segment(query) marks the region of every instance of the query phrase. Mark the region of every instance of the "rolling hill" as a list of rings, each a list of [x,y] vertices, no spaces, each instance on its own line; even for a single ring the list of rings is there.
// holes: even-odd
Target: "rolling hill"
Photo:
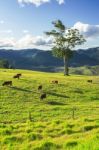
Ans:
[[[0,49],[0,59],[7,59],[15,68],[22,69],[38,70],[45,71],[53,71],[58,67],[59,67],[63,66],[63,60],[53,57],[51,51],[46,51],[35,49],[16,50],[8,50]],[[96,48],[92,48],[84,50],[80,50],[74,51],[74,56],[70,61],[69,65],[72,67],[88,66],[92,66],[99,65],[99,49],[98,47]]]
[[[83,150],[98,150],[99,146],[99,77],[97,76],[71,76],[65,77],[60,73],[46,73],[30,71],[18,70],[14,70],[0,69],[0,149],[3,150],[54,150],[78,150],[76,149]],[[14,86],[2,86],[2,83],[7,80],[12,80]],[[22,77],[19,80],[11,78],[17,73],[22,73]],[[40,101],[40,96],[44,91],[47,95],[46,99]],[[43,90],[38,92],[38,85],[43,84]],[[58,80],[60,84],[52,84],[51,81],[54,80]],[[93,83],[89,83],[86,81],[90,79],[93,80]]]

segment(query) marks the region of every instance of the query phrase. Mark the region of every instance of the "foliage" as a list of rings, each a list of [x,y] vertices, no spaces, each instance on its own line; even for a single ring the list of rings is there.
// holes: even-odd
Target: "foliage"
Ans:
[[[65,27],[61,21],[59,20],[52,22],[54,26],[56,29],[49,31],[51,32],[46,32],[46,34],[53,37],[54,39],[53,41],[54,45],[52,49],[53,50],[53,54],[57,57],[62,57],[62,58],[66,55],[68,59],[72,57],[72,51],[71,51],[76,45],[80,45],[84,43],[85,41],[84,37],[79,32],[79,30]]]
[[[65,59],[64,60],[64,75],[68,75],[68,61],[73,55],[72,49],[76,47],[78,45],[80,45],[84,43],[85,41],[84,37],[79,32],[79,30],[71,28],[66,28],[60,20],[56,20],[58,21],[53,22],[53,24],[55,28],[56,29],[49,31],[51,32],[46,32],[46,34],[53,37],[53,42],[54,44],[52,49],[53,53],[53,55],[57,57]]]
[[[8,60],[2,59],[0,59],[0,68],[9,68],[9,64]]]

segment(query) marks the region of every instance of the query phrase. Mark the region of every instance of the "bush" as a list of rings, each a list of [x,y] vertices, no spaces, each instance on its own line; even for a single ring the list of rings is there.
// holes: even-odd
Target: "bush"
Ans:
[[[33,133],[29,133],[28,136],[28,140],[31,141],[38,140],[36,139],[41,139],[42,137],[38,134]]]
[[[8,136],[10,137],[6,137],[4,140],[4,143],[7,144],[9,144],[17,141],[17,137],[13,136]]]
[[[87,125],[83,127],[83,131],[89,131],[95,128],[99,127],[98,125]]]
[[[93,122],[94,120],[95,119],[91,119],[85,118],[84,121],[87,122]]]
[[[70,141],[66,142],[64,147],[66,148],[69,147],[74,147],[78,145],[78,142],[74,140],[72,141]]]
[[[6,129],[2,131],[2,134],[5,135],[11,135],[12,132],[10,131],[12,130]]]
[[[37,147],[33,150],[57,150],[58,149],[58,145],[55,144],[51,142],[47,141],[43,142],[45,143],[42,143],[40,147]]]
[[[67,124],[66,127],[71,128],[75,127],[74,126],[74,124]]]
[[[64,134],[71,134],[75,132],[71,129],[67,128],[65,129],[63,129],[61,133]]]
[[[14,136],[7,136],[6,138],[5,136],[3,143],[6,144],[12,144],[18,142],[18,143],[22,143],[23,141],[24,140],[20,137]]]

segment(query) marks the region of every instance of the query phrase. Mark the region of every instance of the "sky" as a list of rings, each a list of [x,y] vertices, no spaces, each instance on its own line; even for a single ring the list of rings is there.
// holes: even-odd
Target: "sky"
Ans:
[[[37,48],[46,50],[51,48],[50,46],[52,42],[51,38],[46,36],[44,33],[45,31],[49,31],[54,28],[53,27],[51,23],[53,21],[59,19],[68,27],[70,27],[77,28],[80,32],[85,37],[87,42],[83,45],[76,48],[81,48],[98,47],[99,45],[99,0],[0,0],[0,48],[24,49],[25,48]]]

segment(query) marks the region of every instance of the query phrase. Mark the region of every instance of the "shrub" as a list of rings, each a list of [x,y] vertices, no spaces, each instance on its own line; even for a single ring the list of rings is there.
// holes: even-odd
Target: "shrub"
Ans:
[[[3,143],[6,144],[10,144],[13,143],[11,144],[18,142],[18,143],[22,143],[23,140],[22,137],[12,136],[7,136],[6,138],[5,136]]]
[[[67,124],[66,127],[71,128],[75,127],[74,126],[74,124]]]
[[[10,131],[12,130],[6,129],[2,131],[2,134],[5,135],[11,135],[12,132]]]
[[[0,124],[0,128],[5,128],[7,126],[4,124]]]
[[[41,139],[42,137],[38,134],[33,133],[29,133],[28,136],[28,140],[31,141],[38,140],[36,139]]]
[[[30,129],[26,129],[26,133],[29,133],[33,131]]]
[[[60,124],[62,122],[59,120],[55,120],[55,122],[54,120],[55,124]]]
[[[64,144],[64,148],[70,147],[74,147],[78,145],[78,142],[74,140],[73,141],[69,141]]]
[[[9,144],[17,141],[17,137],[13,136],[8,136],[10,137],[6,137],[4,140],[4,143],[7,144]]]
[[[95,120],[86,118],[83,120],[86,122],[93,122]]]
[[[40,147],[37,147],[33,150],[57,150],[58,149],[58,145],[55,144],[51,142],[47,141],[46,141],[42,143]]]
[[[61,133],[64,134],[71,134],[75,132],[71,129],[67,128],[65,129],[63,129]]]
[[[86,125],[83,127],[83,131],[89,131],[95,128],[99,127],[98,125]]]

